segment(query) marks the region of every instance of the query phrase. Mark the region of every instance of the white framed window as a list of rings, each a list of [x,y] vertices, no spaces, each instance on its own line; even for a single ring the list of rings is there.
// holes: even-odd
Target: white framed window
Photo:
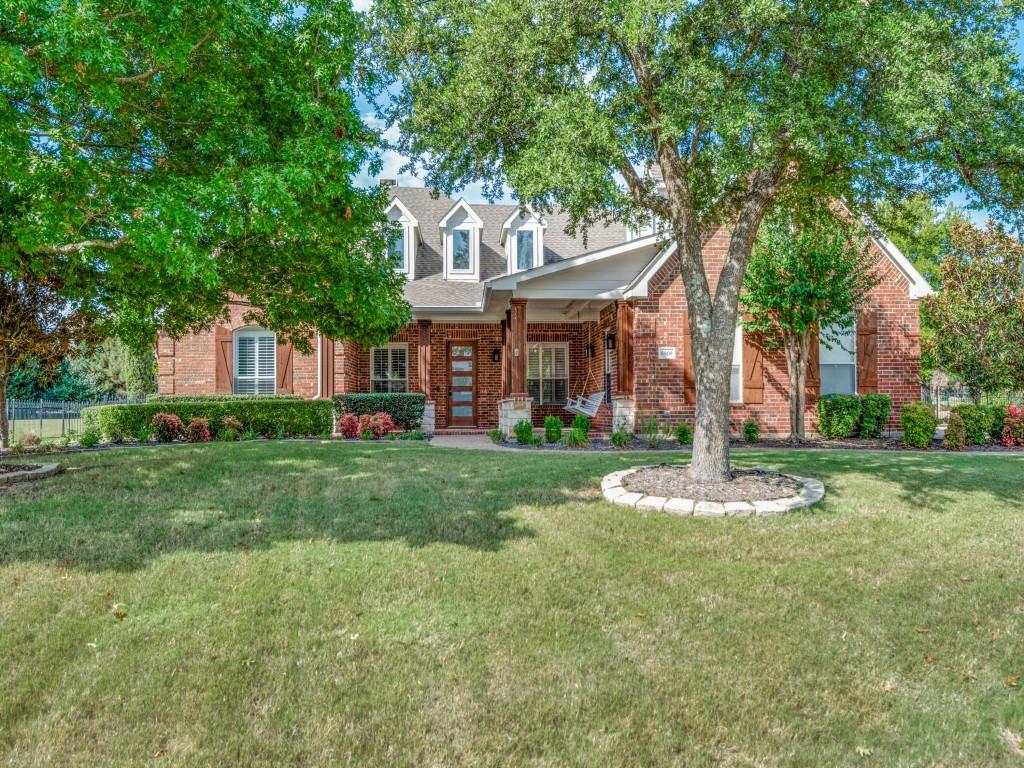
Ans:
[[[535,265],[535,242],[534,231],[524,229],[517,232],[515,236],[516,266],[517,271],[529,269]]]
[[[730,380],[730,402],[737,403],[742,402],[743,396],[742,382],[743,380],[743,330],[741,325],[737,325],[734,337],[734,342]]]
[[[233,335],[233,372],[233,393],[238,394],[274,394],[276,390],[276,356],[277,346],[275,333],[261,328],[243,328],[235,331]]]
[[[527,391],[537,404],[564,404],[568,397],[568,343],[528,343],[527,348]]]
[[[442,237],[444,256],[444,280],[464,280],[475,281],[479,279],[479,261],[480,235],[483,225],[482,221],[465,201],[460,199],[449,211],[439,224]]]
[[[851,320],[848,324],[836,323],[821,330],[819,343],[820,394],[856,394],[856,324]],[[826,339],[831,345],[831,349],[826,343]]]
[[[408,392],[408,350],[406,344],[397,343],[371,349],[371,389],[373,393]]]
[[[399,235],[390,245],[390,253],[393,261],[395,272],[408,273],[408,261],[406,251],[406,232],[404,226]]]
[[[390,244],[389,251],[394,269],[397,273],[409,275],[411,279],[414,274],[416,250],[418,240],[417,233],[418,221],[399,198],[395,197],[386,211],[389,221],[399,229],[399,236]]]
[[[514,211],[505,221],[502,226],[500,241],[505,247],[509,274],[544,265],[544,232],[548,223],[528,206],[524,209]]]
[[[468,228],[456,228],[450,234],[450,273],[467,273],[472,272],[473,261],[472,246],[472,230]]]

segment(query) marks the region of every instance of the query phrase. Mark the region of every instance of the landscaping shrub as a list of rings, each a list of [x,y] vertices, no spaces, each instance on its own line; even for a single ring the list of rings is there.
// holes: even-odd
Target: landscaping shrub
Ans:
[[[150,425],[156,438],[160,442],[171,442],[182,437],[184,430],[184,426],[181,419],[176,414],[158,413],[153,416]]]
[[[218,439],[224,441],[235,441],[239,439],[244,431],[244,427],[236,417],[229,415],[222,418],[222,427],[218,434]]]
[[[300,401],[305,399],[300,395],[278,394],[273,395],[243,394],[229,394],[159,395],[155,394],[147,396],[146,403],[199,403],[222,402],[232,402],[252,400],[263,402],[288,401]]]
[[[892,404],[891,398],[887,395],[877,394],[868,394],[860,397],[860,418],[857,430],[858,436],[862,438],[881,438],[888,422]]]
[[[209,442],[211,439],[209,424],[209,420],[199,417],[193,417],[189,422],[184,431],[184,437],[186,441],[192,443]]]
[[[533,427],[532,422],[527,420],[522,420],[515,424],[514,428],[514,432],[518,443],[522,445],[530,445],[534,444]]]
[[[103,437],[113,442],[138,434],[141,427],[151,424],[153,417],[159,413],[176,415],[183,423],[195,418],[207,419],[212,434],[219,434],[224,427],[224,418],[233,415],[244,431],[267,437],[276,437],[280,434],[293,437],[318,436],[331,430],[333,421],[333,407],[331,401],[284,398],[240,398],[236,399],[210,399],[175,402],[163,401],[150,403],[95,406],[83,409],[83,421],[85,425],[95,427]]]
[[[359,437],[360,433],[360,421],[359,417],[352,413],[346,413],[339,419],[338,426],[340,432],[345,438],[352,439]]]
[[[101,432],[95,427],[86,427],[78,438],[77,442],[80,447],[86,448],[90,448],[98,445],[102,438]]]
[[[397,440],[407,440],[422,441],[427,439],[425,433],[420,430],[416,429],[399,433],[397,433]],[[395,433],[391,433],[392,436],[395,436]]]
[[[850,395],[837,395],[833,394],[820,397],[817,404],[818,420],[818,431],[824,437],[830,439],[838,439],[850,437],[856,433],[861,411],[861,402],[858,397]]]
[[[640,418],[638,426],[638,432],[642,437],[649,447],[654,448],[660,446],[662,440],[660,432],[661,425],[657,417],[651,415]]]
[[[677,441],[680,445],[691,445],[693,441],[693,427],[687,423],[681,423],[676,428],[675,433]]]
[[[41,438],[34,433],[30,432],[21,436],[17,442],[17,446],[23,451],[30,451],[40,446],[42,442]]]
[[[610,442],[612,446],[618,449],[624,448],[632,441],[633,437],[630,433],[624,430],[614,430],[610,436]]]
[[[566,435],[566,445],[574,448],[584,447],[589,443],[587,433],[580,429],[576,428],[571,428]]]
[[[960,417],[966,432],[966,444],[971,445],[986,445],[992,426],[992,417],[989,411],[977,405],[969,404],[963,404],[952,407],[952,413]]]
[[[583,414],[577,414],[572,423],[572,429],[581,431],[588,436],[591,429],[592,423],[590,418]]]
[[[556,443],[561,440],[563,425],[560,419],[553,415],[548,415],[544,421],[544,437],[547,443]]]
[[[360,439],[369,441],[377,439],[375,435],[372,431],[368,429],[369,430],[363,431],[360,435]]]
[[[1003,445],[1007,447],[1024,447],[1024,407],[1018,406],[1009,406],[1006,418],[1003,425],[1001,440]]]
[[[490,438],[495,444],[501,444],[504,440],[504,435],[500,429],[493,429],[488,433]]]
[[[365,433],[372,435],[372,439],[379,439],[394,430],[395,425],[390,415],[384,412],[380,412],[373,414],[364,414],[358,417],[358,430],[361,438],[366,440]]]
[[[756,443],[759,441],[760,433],[760,429],[759,422],[753,418],[749,418],[742,423],[741,429],[743,440],[748,443]]]
[[[152,437],[152,430],[148,425],[144,425],[135,433],[134,438],[137,442],[142,444],[149,443]]]
[[[1001,442],[1004,424],[1009,414],[1008,406],[1004,404],[996,405],[981,406],[989,413],[990,423],[989,437],[994,441]]]
[[[421,391],[410,393],[370,393],[342,394],[334,397],[335,412],[340,416],[350,412],[356,416],[371,415],[382,412],[387,413],[398,428],[409,430],[420,428],[426,397]]]
[[[968,431],[967,431],[964,419],[956,413],[950,415],[943,443],[944,448],[948,450],[957,451],[963,450],[967,442]]]
[[[900,420],[904,433],[904,443],[909,446],[917,448],[926,449],[931,446],[937,426],[937,419],[932,406],[922,402],[916,402],[903,405]]]

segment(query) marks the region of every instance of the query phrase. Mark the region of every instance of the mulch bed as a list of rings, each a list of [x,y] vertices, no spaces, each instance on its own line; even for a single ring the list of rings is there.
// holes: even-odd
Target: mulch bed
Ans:
[[[15,473],[13,472],[31,471],[37,469],[42,465],[38,464],[0,464],[0,474]]]
[[[685,467],[666,465],[641,469],[622,478],[622,485],[629,491],[657,497],[695,499],[720,503],[742,501],[748,502],[780,499],[799,495],[802,489],[801,483],[780,473],[759,469],[738,469],[731,472],[732,479],[724,482],[701,482],[690,478]]]

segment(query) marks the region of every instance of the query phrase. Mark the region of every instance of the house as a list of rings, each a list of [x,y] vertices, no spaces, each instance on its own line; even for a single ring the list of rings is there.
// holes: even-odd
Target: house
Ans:
[[[434,195],[428,189],[391,187],[387,215],[401,226],[402,235],[394,247],[396,269],[406,275],[405,294],[415,318],[384,346],[367,349],[348,341],[317,338],[313,355],[300,355],[289,345],[278,345],[274,332],[243,326],[244,307],[232,308],[231,323],[179,340],[159,339],[159,392],[168,394],[291,393],[322,399],[339,393],[423,391],[427,396],[425,429],[509,429],[522,418],[540,425],[549,413],[571,420],[566,401],[583,402],[597,428],[631,427],[642,417],[673,423],[694,418],[695,390],[684,293],[674,248],[650,232],[632,232],[619,225],[600,226],[578,237],[567,234],[564,214],[543,214],[515,205],[485,205]],[[880,235],[870,242],[882,278],[841,346],[816,348],[809,375],[809,426],[813,429],[815,396],[832,392],[887,393],[895,402],[890,426],[895,429],[902,404],[919,399],[920,344],[917,300],[931,292],[926,281],[892,243]],[[734,347],[731,418],[736,429],[745,418],[756,417],[765,433],[786,434],[789,427],[784,353],[766,351],[738,328]],[[729,234],[722,228],[706,237],[703,253],[712,284],[725,259]]]

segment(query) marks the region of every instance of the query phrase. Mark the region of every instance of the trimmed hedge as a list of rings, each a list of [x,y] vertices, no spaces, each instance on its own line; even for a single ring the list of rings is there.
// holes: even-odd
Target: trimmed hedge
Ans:
[[[862,438],[881,438],[888,422],[892,406],[892,400],[888,395],[876,394],[868,394],[861,397],[861,409],[857,432],[858,436]]]
[[[418,429],[421,425],[426,397],[421,391],[414,393],[372,393],[342,394],[334,397],[334,407],[338,417],[348,412],[358,416],[371,415],[382,412],[389,414],[397,427],[406,430]]]
[[[861,400],[856,396],[831,394],[820,397],[817,404],[817,408],[819,420],[818,431],[824,437],[830,439],[838,439],[852,437],[855,433],[860,419],[861,409]]]
[[[967,445],[983,445],[987,444],[994,418],[993,414],[984,407],[971,404],[962,404],[952,407],[952,412],[962,420],[965,431]]]
[[[916,402],[903,405],[900,419],[904,432],[904,443],[909,446],[917,448],[926,449],[930,447],[934,438],[938,423],[933,406],[922,402]]]
[[[239,395],[225,394],[216,394],[214,395],[149,395],[146,399],[147,403],[161,402],[166,403],[195,403],[257,400],[263,402],[305,400],[301,395],[265,395],[243,394]]]
[[[195,418],[206,419],[213,434],[220,434],[225,416],[234,416],[246,430],[265,437],[310,437],[330,434],[333,426],[333,404],[328,400],[278,399],[234,399],[230,400],[205,400],[180,402],[164,401],[132,404],[93,406],[82,410],[83,425],[97,429],[110,442],[119,442],[137,434],[141,428],[149,426],[154,416],[159,413],[177,415],[185,424]]]
[[[989,435],[993,441],[998,442],[1002,439],[1004,424],[1009,415],[1009,408],[1007,404],[985,406],[981,406],[989,415],[991,423]]]

